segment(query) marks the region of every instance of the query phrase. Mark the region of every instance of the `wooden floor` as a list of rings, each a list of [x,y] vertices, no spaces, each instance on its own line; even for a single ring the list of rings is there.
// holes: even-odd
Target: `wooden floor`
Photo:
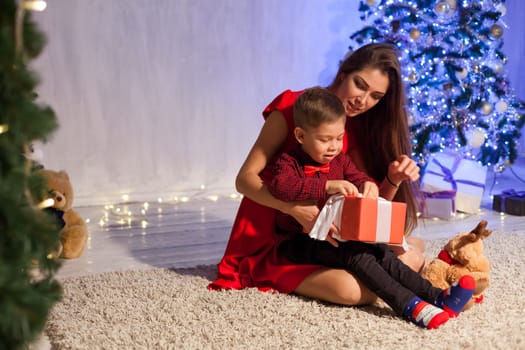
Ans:
[[[182,198],[170,201],[162,201],[117,203],[104,207],[79,207],[75,208],[88,222],[90,236],[86,249],[79,259],[65,260],[57,275],[59,279],[76,276],[112,271],[134,269],[148,269],[162,267],[187,267],[203,264],[216,264],[222,257],[240,199],[225,196],[218,198]],[[525,230],[525,217],[502,215],[491,210],[492,195],[500,193],[502,189],[513,188],[517,190],[525,190],[525,183],[518,178],[525,179],[525,161],[512,168],[515,174],[508,171],[496,175],[489,173],[487,179],[487,185],[480,212],[475,215],[459,214],[450,221],[426,219],[420,221],[418,228],[413,234],[427,240],[449,237],[459,232],[469,231],[482,219],[488,220],[490,229],[504,232],[521,231]]]
[[[223,197],[210,199],[206,198],[192,198],[175,201],[162,201],[117,203],[104,207],[85,207],[75,208],[88,222],[90,237],[83,255],[79,259],[64,260],[57,277],[77,276],[110,271],[164,267],[188,267],[203,264],[216,264],[222,255],[240,202],[240,198]]]

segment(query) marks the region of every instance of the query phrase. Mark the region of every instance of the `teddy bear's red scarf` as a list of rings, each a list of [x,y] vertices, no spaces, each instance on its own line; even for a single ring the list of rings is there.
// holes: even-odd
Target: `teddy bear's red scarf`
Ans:
[[[441,250],[437,257],[450,265],[457,264],[459,264],[459,262],[453,259],[447,251],[443,249],[444,250]]]

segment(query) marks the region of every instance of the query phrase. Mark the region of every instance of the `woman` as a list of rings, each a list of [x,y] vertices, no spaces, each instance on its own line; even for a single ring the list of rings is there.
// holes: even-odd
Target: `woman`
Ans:
[[[277,97],[262,113],[266,120],[255,143],[238,173],[236,184],[237,189],[243,196],[224,256],[218,266],[218,279],[209,285],[209,289],[257,287],[262,290],[275,290],[285,293],[293,292],[305,296],[345,305],[370,304],[377,298],[346,270],[332,269],[314,265],[299,265],[289,262],[277,252],[274,236],[274,222],[275,210],[291,215],[303,226],[305,233],[311,229],[319,210],[313,203],[288,203],[275,199],[269,192],[264,184],[271,176],[272,163],[275,156],[293,146],[293,104],[302,91],[294,92],[287,90]],[[386,44],[369,44],[354,52],[343,61],[333,82],[327,88],[334,92],[344,104],[347,116],[346,132],[343,150],[349,153],[358,167],[378,181],[380,196],[389,200],[403,201],[407,203],[407,235],[415,228],[417,222],[415,202],[410,182],[419,179],[419,168],[408,156],[410,148],[404,93],[399,62],[394,48]],[[401,260],[417,272],[425,262],[422,255],[423,245],[421,240],[407,237],[407,241],[414,248],[406,252],[395,250]]]

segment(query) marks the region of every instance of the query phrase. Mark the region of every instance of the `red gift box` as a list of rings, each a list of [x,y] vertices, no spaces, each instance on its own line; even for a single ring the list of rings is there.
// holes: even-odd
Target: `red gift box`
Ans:
[[[406,207],[405,203],[387,201],[382,199],[376,200],[368,198],[353,197],[351,198],[345,198],[341,214],[341,218],[340,237],[345,240],[354,240],[366,242],[370,242],[394,244],[402,244],[405,229]]]

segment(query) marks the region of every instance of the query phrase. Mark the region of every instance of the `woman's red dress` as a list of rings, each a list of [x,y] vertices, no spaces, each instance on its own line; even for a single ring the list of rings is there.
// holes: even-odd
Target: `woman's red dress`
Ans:
[[[299,264],[290,262],[277,253],[276,237],[274,231],[275,209],[260,205],[245,197],[241,201],[224,255],[218,266],[218,272],[217,279],[208,285],[208,289],[240,289],[250,287],[256,287],[262,291],[274,290],[284,293],[291,293],[309,275],[323,266]],[[263,118],[267,118],[271,112],[278,110],[282,112],[286,120],[288,128],[288,136],[279,153],[289,149],[296,142],[293,136],[294,123],[293,118],[293,104],[302,91],[294,92],[286,90],[274,99],[263,111]],[[261,174],[262,179],[266,181],[271,173],[273,162],[265,168]],[[343,151],[346,151],[348,143],[346,136],[344,140]]]

